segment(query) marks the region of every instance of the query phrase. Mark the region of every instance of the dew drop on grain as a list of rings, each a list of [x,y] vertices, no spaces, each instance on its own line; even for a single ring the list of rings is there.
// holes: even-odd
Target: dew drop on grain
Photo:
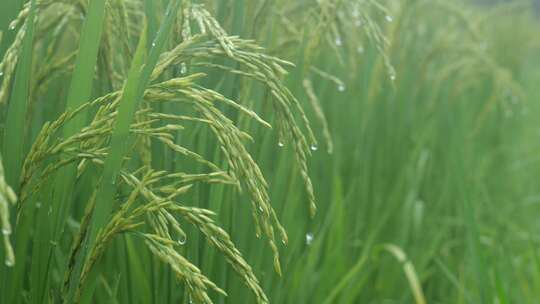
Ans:
[[[344,84],[339,84],[338,87],[338,91],[340,92],[344,92],[346,88]]]
[[[318,146],[316,144],[312,144],[310,147],[310,148],[312,151],[316,151],[318,148]]]
[[[309,232],[310,233],[307,233],[305,237],[306,239],[306,245],[311,245],[311,244],[313,241],[314,237],[313,233]]]
[[[393,17],[389,15],[386,15],[385,18],[387,22],[392,22],[393,21]]]
[[[340,37],[336,37],[335,41],[335,45],[337,46],[341,46],[343,43]]]
[[[2,234],[6,236],[11,234],[11,229],[7,228],[3,228],[2,230]]]
[[[7,259],[5,260],[5,264],[7,267],[11,267],[15,265],[14,264],[13,260],[9,259]]]
[[[187,239],[184,235],[184,237],[177,240],[177,243],[180,245],[185,245],[187,240]]]
[[[278,146],[280,147],[284,147],[284,143],[280,141],[279,143],[278,141]]]

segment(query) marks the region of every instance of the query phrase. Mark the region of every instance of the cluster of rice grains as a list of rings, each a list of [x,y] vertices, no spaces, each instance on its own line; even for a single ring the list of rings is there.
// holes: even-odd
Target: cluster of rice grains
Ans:
[[[270,202],[267,183],[259,167],[248,151],[245,142],[255,140],[224,113],[223,105],[269,129],[271,125],[245,106],[199,84],[206,75],[202,73],[187,73],[187,67],[202,67],[219,70],[259,82],[269,90],[280,142],[291,143],[305,185],[311,214],[316,210],[313,189],[308,173],[307,159],[316,142],[307,117],[298,101],[284,84],[282,79],[291,63],[266,54],[252,41],[229,36],[203,6],[188,4],[186,0],[176,14],[177,20],[173,28],[180,36],[169,40],[170,50],[162,53],[150,77],[151,84],[144,90],[144,98],[129,129],[134,141],[127,141],[136,153],[125,155],[122,168],[113,184],[116,192],[113,211],[107,224],[99,229],[96,240],[88,251],[79,276],[73,275],[77,257],[89,232],[96,196],[87,197],[86,212],[72,247],[64,282],[64,294],[72,286],[76,286],[75,297],[80,298],[81,292],[92,268],[104,253],[111,240],[120,233],[131,233],[142,238],[154,255],[169,266],[187,288],[190,299],[198,303],[212,303],[207,293],[209,289],[225,294],[182,254],[178,247],[186,242],[184,222],[195,226],[222,255],[252,291],[259,303],[268,303],[267,298],[252,270],[226,232],[213,221],[214,211],[187,206],[180,199],[197,183],[204,183],[232,185],[249,194],[257,236],[265,235],[274,254],[274,269],[281,274],[277,237],[286,245],[287,236]],[[88,172],[102,169],[110,151],[110,144],[126,79],[133,54],[132,42],[147,34],[141,20],[144,14],[142,1],[107,1],[105,23],[98,57],[97,80],[101,85],[103,96],[87,102],[75,109],[69,109],[41,127],[23,164],[20,187],[20,204],[24,204],[50,183],[59,170],[68,165],[76,165],[76,177],[79,181]],[[71,71],[75,62],[76,49],[59,50],[59,46],[67,39],[78,35],[76,30],[87,11],[87,1],[67,0],[61,2],[37,1],[37,16],[34,48],[44,52],[45,57],[32,84],[32,94],[36,96],[49,85],[53,78]],[[193,125],[210,130],[216,138],[225,161],[225,169],[177,141],[179,134]],[[0,103],[5,103],[9,92],[20,46],[30,9],[28,3],[10,27],[20,27],[13,43],[0,63],[0,68],[5,73],[0,91]],[[171,152],[202,165],[206,172],[190,172],[158,170],[151,168],[152,145],[160,145]],[[10,231],[6,202],[16,200],[13,191],[0,180],[0,197],[3,231]],[[90,122],[72,135],[62,136],[62,130],[72,119],[91,116]],[[163,112],[168,103],[190,109],[183,115]],[[7,255],[13,264],[11,246],[6,245]],[[223,60],[233,61],[235,65],[221,64]],[[69,282],[79,277],[77,284]],[[179,66],[181,73],[173,73]],[[297,123],[296,115],[300,117],[301,123]]]
[[[10,213],[9,208],[10,203],[14,205],[17,199],[16,195],[11,187],[7,185],[4,176],[4,168],[0,156],[0,222],[5,253],[5,264],[8,266],[12,266],[15,262],[15,258],[12,246],[9,238],[12,232],[9,216]]]

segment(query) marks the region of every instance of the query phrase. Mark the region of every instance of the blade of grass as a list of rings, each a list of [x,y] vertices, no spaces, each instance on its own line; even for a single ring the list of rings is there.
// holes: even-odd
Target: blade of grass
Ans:
[[[117,174],[121,170],[123,157],[126,153],[132,139],[129,133],[130,126],[134,119],[134,115],[143,96],[144,91],[150,80],[151,74],[158,60],[170,32],[179,4],[179,0],[171,0],[167,8],[166,16],[152,45],[148,58],[144,65],[144,56],[146,45],[146,34],[141,36],[122,95],[116,123],[114,127],[107,157],[105,161],[101,182],[98,187],[96,205],[92,217],[89,233],[85,242],[82,257],[79,261],[75,274],[76,279],[72,280],[72,287],[68,299],[69,303],[73,301],[73,291],[78,281],[82,265],[94,243],[100,229],[105,226],[111,214]]]
[[[88,9],[88,13],[83,26],[79,47],[79,51],[67,98],[66,109],[68,111],[75,109],[91,98],[93,80],[103,28],[105,12],[105,0],[91,0]],[[57,185],[57,190],[60,194],[60,198],[56,200],[58,203],[53,209],[57,214],[55,223],[56,228],[54,233],[55,239],[61,232],[68,210],[68,204],[75,181],[76,177],[76,164],[67,166],[61,173]],[[64,138],[70,137],[85,126],[87,118],[83,115],[78,115],[64,125],[63,134]]]
[[[21,55],[18,61],[15,78],[8,109],[3,139],[3,150],[6,181],[17,191],[19,187],[19,180],[22,163],[24,157],[25,121],[25,117],[28,104],[32,64],[32,54],[34,30],[34,22],[36,13],[35,0],[32,0],[30,14],[25,26],[25,33],[22,44]]]
[[[23,39],[21,53],[17,65],[15,79],[9,104],[3,138],[3,151],[6,181],[16,193],[19,188],[19,182],[22,164],[25,153],[24,149],[25,139],[26,114],[29,101],[30,91],[30,84],[32,64],[32,54],[34,35],[34,22],[36,15],[36,0],[31,1],[30,13],[25,26],[25,34]],[[5,300],[5,303],[16,303],[20,297],[20,291],[22,287],[22,283],[25,270],[25,260],[28,241],[28,235],[25,233],[30,223],[23,220],[20,226],[15,228],[16,237],[15,248],[16,259],[18,262],[12,270],[7,270],[2,266],[1,276],[3,281],[1,286],[6,287],[8,277],[11,282],[9,288],[9,292],[3,292],[2,295],[9,295],[9,300]]]
[[[106,159],[101,183],[97,195],[98,199],[93,214],[90,234],[89,238],[91,246],[99,229],[106,224],[112,209],[112,201],[116,178],[118,173],[122,166],[122,161],[130,145],[131,137],[129,133],[130,126],[134,119],[134,115],[137,109],[139,102],[143,97],[143,93],[150,79],[150,75],[153,70],[165,43],[174,19],[174,13],[177,9],[180,0],[172,0],[167,10],[167,16],[164,22],[161,26],[157,36],[153,43],[147,62],[143,66],[144,52],[141,48],[134,58],[132,65],[123,93],[118,112],[118,117],[113,131],[108,155]],[[143,37],[139,47],[145,47],[147,38]]]
[[[115,154],[111,153],[113,147],[120,151],[122,146],[118,147],[118,137],[113,130],[113,137],[110,151],[108,155],[107,160],[101,182],[98,186],[98,195],[92,218],[89,235],[86,240],[82,251],[74,272],[70,281],[70,286],[67,297],[67,303],[73,303],[74,299],[83,262],[89,250],[90,244],[94,240],[97,235],[97,231],[96,224],[102,226],[106,223],[107,215],[112,211],[111,200],[100,204],[96,203],[108,196],[112,199],[113,193],[115,189],[112,180],[115,179],[115,173],[113,165],[117,166],[116,171],[120,170],[121,162],[121,155],[119,151]],[[128,104],[125,101],[133,103],[135,102],[134,96],[137,90],[136,86],[140,81],[141,67],[143,66],[146,43],[146,35],[142,35],[135,53],[125,89],[122,98],[122,105]],[[96,215],[96,209],[100,211],[104,209],[105,211],[101,212],[101,216]],[[125,135],[124,145],[128,140],[128,136]],[[111,159],[111,155],[114,155],[114,159]],[[115,162],[111,166],[111,161]]]
[[[389,252],[402,264],[403,270],[409,283],[412,292],[415,300],[416,304],[426,304],[425,296],[421,287],[420,281],[412,263],[404,252],[401,248],[395,245],[391,244],[386,244],[382,247]]]
[[[11,1],[4,1],[2,4],[2,8],[0,11],[0,29],[3,33],[3,38],[0,42],[0,58],[3,57],[6,50],[10,43],[12,43],[14,36],[14,32],[9,27],[11,21],[16,17],[18,12],[19,12],[23,2],[22,0],[13,0]]]
[[[34,303],[41,303],[47,299],[45,295],[49,287],[50,272],[53,252],[61,237],[70,207],[72,195],[76,180],[76,164],[70,164],[58,173],[55,185],[55,191],[50,194],[50,207],[41,208],[37,221],[42,224],[43,229],[38,229],[34,238],[34,242],[32,274],[33,279],[31,284],[32,296]],[[66,111],[72,111],[91,98],[95,69],[103,28],[105,12],[105,0],[92,0],[89,4],[79,43],[79,50],[67,97]],[[77,115],[64,126],[63,134],[65,138],[74,134],[85,126],[87,118],[83,115]],[[52,220],[53,225],[45,225]]]

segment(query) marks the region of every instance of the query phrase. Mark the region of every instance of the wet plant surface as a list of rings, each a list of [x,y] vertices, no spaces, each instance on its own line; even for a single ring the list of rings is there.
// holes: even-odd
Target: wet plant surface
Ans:
[[[531,1],[510,1],[492,6],[471,1],[273,0],[89,0],[12,0],[0,3],[0,221],[2,228],[0,251],[0,303],[532,303],[540,296],[538,221],[539,176],[538,137],[539,29]]]

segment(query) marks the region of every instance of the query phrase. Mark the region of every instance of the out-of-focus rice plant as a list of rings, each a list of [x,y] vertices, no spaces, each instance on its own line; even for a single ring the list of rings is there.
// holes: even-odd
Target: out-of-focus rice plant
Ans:
[[[229,0],[225,1],[153,0],[18,0],[0,4],[0,132],[1,136],[0,207],[3,240],[0,271],[0,303],[534,303],[540,294],[540,275],[536,216],[538,211],[537,107],[539,31],[530,2],[514,1],[493,6],[478,6],[472,1],[401,0],[397,1],[351,0]]]

